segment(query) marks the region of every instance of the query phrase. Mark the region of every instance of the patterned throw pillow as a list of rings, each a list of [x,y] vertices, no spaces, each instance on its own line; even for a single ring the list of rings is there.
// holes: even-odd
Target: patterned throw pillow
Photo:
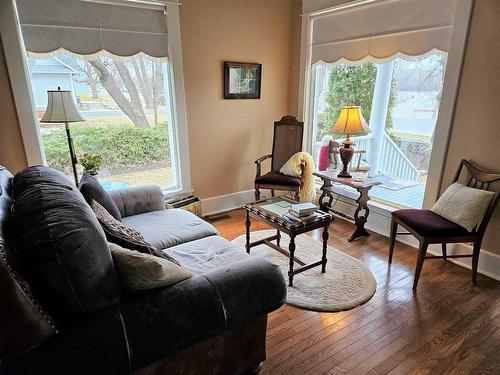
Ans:
[[[109,242],[117,244],[127,249],[134,250],[166,259],[178,265],[180,265],[176,260],[162,252],[146,241],[141,233],[136,230],[125,225],[113,217],[104,207],[94,200],[92,200],[90,205],[103,229]]]

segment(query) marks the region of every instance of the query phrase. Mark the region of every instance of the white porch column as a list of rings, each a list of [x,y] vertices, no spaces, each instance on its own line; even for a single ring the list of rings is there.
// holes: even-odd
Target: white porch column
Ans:
[[[375,86],[371,110],[369,126],[371,130],[372,137],[367,150],[367,157],[370,168],[370,175],[376,175],[383,171],[380,169],[384,167],[378,163],[381,154],[383,137],[385,132],[385,126],[387,117],[390,94],[393,69],[393,61],[381,64],[377,64],[377,69]]]

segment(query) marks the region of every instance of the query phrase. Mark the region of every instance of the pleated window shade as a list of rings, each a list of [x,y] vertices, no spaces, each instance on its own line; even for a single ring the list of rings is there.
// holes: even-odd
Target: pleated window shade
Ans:
[[[456,0],[382,0],[377,2],[322,14],[313,18],[312,47],[312,63],[322,62],[331,63],[348,60],[353,61],[360,61],[368,56],[380,61],[387,60],[397,55],[407,55],[412,56],[421,55],[433,50],[448,52],[454,20]]]
[[[27,50],[34,53],[43,54],[53,53],[62,49],[78,55],[91,56],[104,51],[116,56],[125,57],[132,56],[142,52],[153,57],[168,58],[168,42],[166,16],[164,8],[145,8],[76,0],[17,0],[17,6],[24,42]]]

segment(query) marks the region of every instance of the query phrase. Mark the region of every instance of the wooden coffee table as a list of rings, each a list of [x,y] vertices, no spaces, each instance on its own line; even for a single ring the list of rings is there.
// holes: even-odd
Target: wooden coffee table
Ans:
[[[249,254],[252,247],[264,244],[281,253],[289,258],[289,286],[293,286],[293,276],[312,268],[321,265],[321,272],[325,274],[326,270],[327,259],[326,255],[327,249],[327,243],[329,235],[328,230],[329,225],[333,220],[333,216],[320,210],[316,211],[315,216],[306,221],[288,219],[283,215],[292,204],[296,204],[298,202],[279,197],[256,201],[245,205],[246,215],[246,250]],[[295,257],[295,236],[319,228],[323,228],[322,239],[323,239],[322,256],[321,260],[308,264]],[[250,217],[265,223],[271,226],[277,230],[276,235],[271,236],[261,240],[250,242],[250,228],[251,224]],[[286,233],[290,238],[288,250],[280,246],[281,232]],[[300,267],[294,269],[294,263],[300,264]],[[277,243],[273,243],[274,239]]]

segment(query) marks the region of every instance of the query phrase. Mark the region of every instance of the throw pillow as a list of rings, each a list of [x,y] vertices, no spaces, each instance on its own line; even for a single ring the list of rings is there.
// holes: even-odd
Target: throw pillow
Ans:
[[[111,197],[103,188],[95,178],[89,174],[85,173],[80,180],[79,189],[82,194],[89,205],[93,199],[94,200],[107,210],[115,219],[120,221],[122,220],[120,212],[116,204]]]
[[[119,275],[124,285],[129,288],[135,290],[144,290],[156,288],[173,284],[192,277],[192,273],[179,265],[168,260],[164,259],[148,254],[141,253],[137,251],[127,249],[113,243],[108,243],[113,259]]]
[[[146,241],[141,233],[134,229],[129,227],[117,220],[101,205],[96,201],[92,199],[90,205],[103,229],[108,241],[119,245],[129,249],[138,251],[142,253],[150,254],[177,263],[174,259],[165,254]]]
[[[460,183],[456,182],[448,187],[431,209],[435,213],[465,228],[470,232],[480,223],[489,205],[495,194],[494,192],[477,189],[465,186]]]

